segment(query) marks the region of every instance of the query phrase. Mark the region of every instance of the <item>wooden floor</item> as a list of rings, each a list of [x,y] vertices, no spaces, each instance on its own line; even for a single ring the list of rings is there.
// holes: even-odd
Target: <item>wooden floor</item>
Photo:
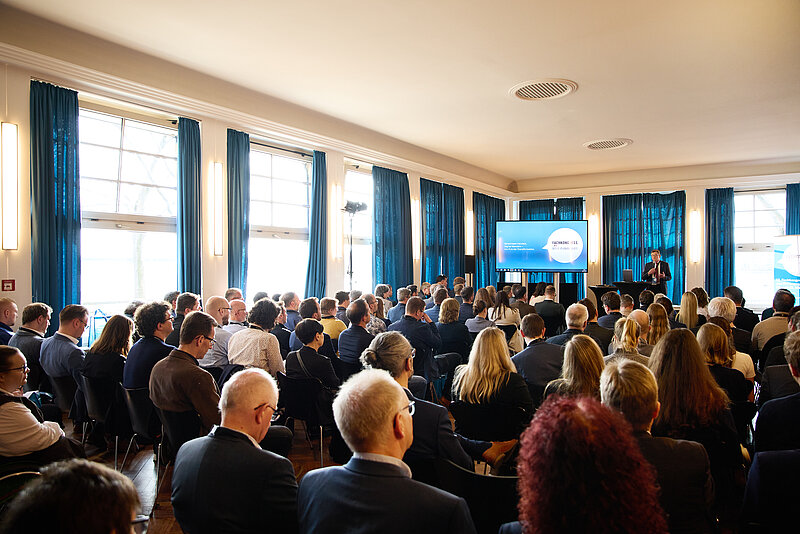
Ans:
[[[160,469],[162,476],[157,483],[162,487],[156,496],[156,464],[152,446],[146,446],[137,451],[134,448],[126,461],[122,472],[132,480],[138,491],[142,505],[141,514],[146,515],[152,514],[147,532],[151,534],[180,534],[182,531],[174,518],[170,501],[172,465],[168,466],[165,472],[163,465]],[[320,467],[320,449],[318,440],[313,441],[313,448],[306,439],[301,423],[298,422],[289,458],[292,462],[298,481],[309,471]],[[112,468],[114,467],[114,456],[112,448],[101,454],[92,454],[93,448],[87,445],[87,453],[91,460],[100,462]],[[328,454],[329,437],[323,441],[324,466],[336,465]],[[121,465],[128,442],[120,443],[118,461]],[[75,438],[80,439],[79,434]]]

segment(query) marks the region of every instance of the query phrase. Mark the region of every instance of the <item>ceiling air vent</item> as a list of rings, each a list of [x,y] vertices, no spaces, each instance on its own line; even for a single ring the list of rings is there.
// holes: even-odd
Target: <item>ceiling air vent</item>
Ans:
[[[588,142],[583,144],[583,146],[591,150],[612,150],[625,147],[633,143],[632,139],[620,138],[611,138],[609,139],[601,139]]]
[[[548,100],[562,97],[577,90],[578,86],[575,82],[569,80],[552,78],[527,81],[516,85],[510,89],[509,93],[523,100]]]

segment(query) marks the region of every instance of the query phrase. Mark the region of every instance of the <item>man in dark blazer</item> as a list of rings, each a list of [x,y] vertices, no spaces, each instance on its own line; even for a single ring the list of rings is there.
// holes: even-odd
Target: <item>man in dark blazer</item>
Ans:
[[[362,300],[357,300],[349,305],[347,311],[348,319],[350,326],[339,334],[339,356],[342,361],[348,364],[356,364],[360,366],[360,357],[364,349],[368,347],[374,336],[368,332],[365,327],[370,322],[370,316],[366,302]]]
[[[797,498],[796,486],[800,476],[800,450],[782,450],[780,451],[768,451],[756,453],[748,474],[742,510],[742,524],[751,527],[744,532],[792,532],[797,526],[796,510]]]
[[[391,323],[399,321],[405,313],[406,304],[411,295],[411,291],[407,288],[399,288],[397,291],[398,304],[392,307],[388,312],[387,317]]]
[[[467,286],[462,289],[461,293],[462,301],[460,305],[458,321],[464,323],[469,319],[474,317],[473,305],[475,292],[473,287]]]
[[[796,382],[792,376],[789,365],[785,364],[783,365],[772,365],[765,367],[761,377],[761,383],[756,403],[759,408],[769,401],[775,399],[789,396],[800,392],[800,385]]]
[[[668,520],[670,532],[716,532],[714,516],[711,510],[715,498],[708,456],[703,446],[696,442],[652,436],[649,431],[660,407],[658,400],[658,388],[654,375],[643,365],[631,360],[619,360],[606,366],[601,376],[600,389],[603,404],[620,412],[630,422],[643,455],[655,468],[660,489],[660,501]]]
[[[435,291],[434,296],[434,306],[426,309],[425,312],[430,318],[433,323],[439,322],[439,316],[441,308],[441,305],[448,296],[447,289],[443,288],[440,288]]]
[[[300,532],[317,534],[338,533],[405,532],[419,534],[474,533],[475,529],[465,501],[461,498],[411,479],[411,471],[401,459],[413,441],[413,420],[414,404],[399,385],[385,371],[369,369],[355,375],[343,385],[333,405],[336,423],[349,447],[354,453],[349,462],[342,467],[330,467],[309,472],[302,479],[298,493],[298,512]]]
[[[515,302],[511,304],[511,307],[518,310],[520,318],[522,318],[531,313],[535,313],[535,307],[528,304],[527,295],[527,290],[525,286],[519,285],[514,293],[515,298]]]
[[[541,316],[545,323],[546,331],[547,335],[553,336],[562,333],[566,327],[565,316],[565,308],[559,303],[555,302],[555,287],[549,284],[545,290],[545,299],[535,305],[535,310],[537,314]]]
[[[512,358],[518,373],[525,379],[535,406],[538,407],[542,400],[542,395],[547,384],[561,376],[563,361],[564,347],[545,342],[545,331],[544,319],[535,314],[529,314],[522,319],[521,328],[523,336],[530,341],[527,347]]]
[[[621,296],[616,292],[611,291],[603,294],[601,298],[601,302],[606,314],[598,319],[598,325],[602,327],[613,331],[616,321],[623,317],[620,307],[621,307]]]
[[[235,374],[224,386],[220,400],[222,413],[220,426],[214,427],[210,434],[187,442],[178,451],[172,478],[172,504],[175,517],[183,530],[189,534],[206,532],[246,533],[266,531],[291,533],[297,531],[297,486],[292,463],[285,458],[261,448],[259,444],[267,434],[278,400],[278,392],[274,379],[261,369],[249,369]]]
[[[88,310],[80,305],[68,305],[59,313],[59,329],[53,336],[43,341],[40,352],[40,360],[43,370],[48,376],[56,378],[68,376],[72,376],[80,387],[81,385],[80,371],[83,365],[84,357],[84,351],[77,345],[88,324],[89,317]]]
[[[724,296],[732,300],[736,307],[736,316],[733,322],[736,328],[744,330],[748,332],[752,332],[753,328],[759,323],[759,317],[754,312],[744,307],[744,299],[742,290],[736,286],[729,286],[724,289]]]
[[[661,256],[660,251],[656,249],[651,252],[651,259],[652,261],[645,264],[642,275],[642,280],[651,282],[654,284],[658,284],[659,293],[666,293],[666,282],[671,280],[671,274],[669,264],[665,261],[661,260]]]
[[[200,296],[189,292],[179,294],[176,300],[176,314],[173,323],[173,329],[164,342],[174,347],[178,346],[180,342],[180,332],[181,326],[187,314],[201,309],[201,303]]]
[[[800,418],[800,392],[786,397],[778,398],[768,401],[761,407],[754,435],[755,451],[800,449],[800,427],[797,423]],[[800,332],[793,332],[786,337],[784,345],[784,351],[791,375],[796,382],[800,385]]]
[[[337,302],[337,307],[336,318],[342,321],[348,326],[350,325],[350,321],[347,316],[347,310],[350,304],[350,294],[345,291],[338,291],[335,295]]]
[[[293,330],[296,324],[302,319],[298,311],[299,306],[301,302],[299,296],[293,292],[287,292],[280,295],[280,300],[284,305],[286,313],[286,317],[284,325],[288,330]]]
[[[302,301],[298,310],[302,319],[300,320],[313,319],[317,321],[321,320],[321,313],[319,301],[316,298],[312,297]],[[324,333],[324,340],[317,352],[322,355],[330,359],[337,357],[330,336]],[[304,343],[298,339],[295,331],[290,332],[289,346],[291,351],[298,351],[303,347]]]
[[[576,303],[569,306],[565,313],[567,329],[564,333],[547,338],[547,342],[551,344],[564,346],[574,336],[580,334],[586,334],[585,329],[588,322],[588,310],[581,303]],[[600,341],[595,336],[590,336],[599,346]]]
[[[423,376],[429,381],[438,377],[440,373],[433,358],[441,346],[441,337],[435,324],[425,312],[424,307],[424,301],[418,297],[411,297],[408,302],[406,308],[406,315],[399,321],[390,325],[386,330],[391,331],[397,331],[403,334],[416,351],[415,374]]]
[[[8,345],[19,349],[26,358],[29,369],[25,390],[40,390],[52,392],[52,387],[43,372],[40,363],[41,346],[50,323],[52,308],[45,304],[36,302],[24,306],[22,313],[22,324],[9,341]]]
[[[604,328],[598,324],[598,317],[597,310],[593,302],[590,299],[586,298],[579,301],[579,303],[584,305],[587,309],[589,316],[584,333],[597,339],[600,347],[604,355],[608,355],[608,347],[611,343],[614,333],[613,329]]]
[[[166,344],[165,340],[173,331],[173,321],[168,303],[160,300],[139,306],[134,315],[134,321],[137,331],[141,337],[130,349],[123,371],[123,387],[131,389],[149,387],[150,374],[156,363],[166,357],[176,347]]]

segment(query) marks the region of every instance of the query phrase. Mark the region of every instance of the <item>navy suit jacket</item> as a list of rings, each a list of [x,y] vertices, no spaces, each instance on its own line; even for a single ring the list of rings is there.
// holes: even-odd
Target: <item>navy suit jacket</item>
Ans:
[[[434,363],[433,356],[438,353],[441,346],[441,337],[434,323],[427,324],[423,322],[419,321],[406,314],[401,320],[396,323],[391,324],[387,329],[389,331],[397,331],[403,334],[416,351],[416,355],[414,365],[416,374],[425,376],[429,381],[438,376],[438,371],[434,371]]]
[[[462,355],[462,363],[467,363],[472,345],[472,339],[466,325],[458,321],[449,323],[438,323],[436,324],[441,340],[441,346],[438,352],[442,354],[454,352]]]
[[[469,319],[474,317],[473,307],[473,303],[461,303],[459,310],[459,315],[458,320],[463,323],[464,323]]]
[[[342,361],[348,363],[360,363],[360,357],[364,349],[366,349],[375,337],[364,328],[356,325],[352,325],[340,333],[338,341],[339,356]]]
[[[564,347],[546,342],[544,339],[537,339],[530,343],[527,348],[514,356],[512,360],[518,372],[529,385],[543,388],[551,381],[560,377],[564,358]]]
[[[156,363],[166,357],[175,347],[167,344],[159,338],[154,336],[147,336],[142,338],[133,345],[129,352],[123,371],[123,386],[126,388],[144,388],[149,387],[149,381],[152,370]]]
[[[756,453],[749,471],[742,510],[743,524],[756,523],[761,528],[748,530],[746,532],[793,532],[797,527],[796,507],[797,503],[797,493],[795,488],[800,477],[800,450],[787,450],[785,451],[770,451]]]
[[[4,323],[0,323],[0,345],[8,345],[9,341],[14,334],[12,327]]]
[[[180,343],[180,331],[182,323],[185,318],[184,314],[176,314],[173,320],[173,331],[169,334],[165,340],[167,344],[177,348]]]
[[[584,331],[572,328],[568,328],[563,334],[547,338],[547,342],[552,344],[564,346],[573,336],[582,334],[587,335],[593,339],[599,346],[600,342],[596,337]],[[600,349],[602,353],[605,350]]]
[[[184,531],[189,534],[210,533],[297,532],[297,486],[292,463],[287,459],[255,446],[244,433],[216,426],[209,435],[186,442],[177,452],[172,479],[172,505],[175,517]]]
[[[601,326],[596,322],[589,322],[584,330],[584,333],[593,337],[598,340],[601,351],[604,355],[608,355],[608,347],[612,341],[614,333],[612,329],[605,328]]]
[[[398,322],[405,314],[406,303],[399,303],[392,307],[389,311],[387,316],[390,323]]]
[[[757,400],[757,404],[760,408],[767,402],[771,400],[792,395],[796,393],[800,393],[800,387],[791,375],[788,364],[783,365],[775,365],[766,367],[762,374],[761,386]]]
[[[437,323],[439,321],[439,317],[441,305],[435,305],[430,308],[425,310],[425,312],[431,319],[433,323]]]
[[[616,321],[623,317],[622,313],[618,311],[612,311],[612,312],[601,317],[599,317],[597,322],[599,326],[613,331]]]
[[[285,325],[286,328],[293,331],[297,323],[299,323],[302,319],[302,318],[297,310],[286,310],[286,315],[287,317]]]
[[[565,310],[564,306],[551,300],[545,300],[536,304],[534,308],[537,314],[541,316],[545,323],[545,336],[553,336],[559,334],[566,328],[565,315]]]
[[[474,465],[473,461],[463,448],[454,433],[447,409],[442,406],[431,403],[415,397],[406,389],[406,394],[410,400],[415,401],[415,412],[412,417],[414,437],[412,445],[405,453],[404,460],[410,462],[417,460],[432,460],[438,458],[445,458],[470,471],[474,471]]]
[[[282,357],[285,359],[290,351],[290,340],[292,332],[284,325],[277,322],[270,331],[278,340]]]
[[[354,457],[344,466],[319,469],[307,473],[301,481],[298,493],[298,512],[300,532],[319,534],[346,532],[350,534],[371,533],[379,532],[383,534],[473,534],[475,530],[466,502],[460,498],[407,477],[397,465],[360,459]]]
[[[755,450],[759,451],[800,449],[800,426],[798,422],[800,418],[800,392],[790,396],[771,400],[764,404],[760,410],[754,434]]]

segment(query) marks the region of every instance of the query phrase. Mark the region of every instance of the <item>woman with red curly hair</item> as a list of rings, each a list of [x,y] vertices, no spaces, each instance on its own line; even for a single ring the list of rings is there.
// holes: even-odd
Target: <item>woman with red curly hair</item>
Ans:
[[[605,533],[667,533],[667,525],[658,497],[654,470],[642,455],[629,425],[622,416],[589,397],[576,398],[554,397],[544,403],[522,436],[518,467],[520,500],[519,505],[519,522],[505,525],[500,529],[500,533],[575,533],[580,532]]]

